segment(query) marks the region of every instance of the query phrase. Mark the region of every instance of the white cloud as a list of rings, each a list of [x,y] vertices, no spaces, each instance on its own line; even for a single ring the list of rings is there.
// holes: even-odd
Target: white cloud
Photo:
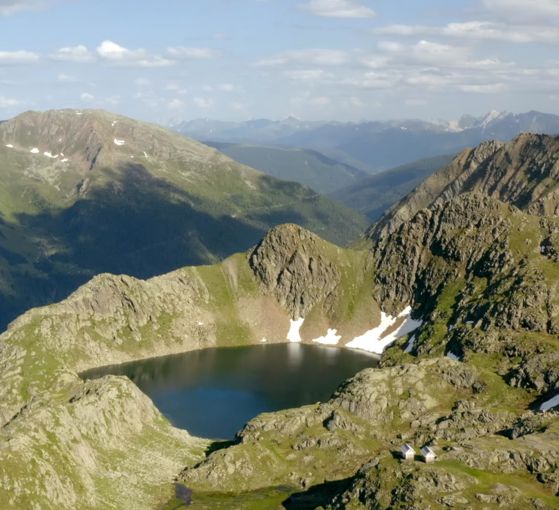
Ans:
[[[263,66],[273,66],[291,64],[329,65],[341,65],[349,62],[349,56],[345,51],[328,49],[312,48],[311,49],[295,50],[283,52],[260,60],[256,65]]]
[[[232,92],[236,90],[236,86],[230,83],[224,83],[219,85],[218,84],[218,89],[224,92]]]
[[[355,96],[352,96],[348,98],[348,102],[351,107],[360,108],[364,107],[366,105],[365,104],[360,98]]]
[[[166,67],[174,64],[175,62],[157,55],[151,55],[142,49],[131,50],[109,40],[105,40],[96,49],[98,55],[104,60],[115,65],[141,67]]]
[[[15,51],[0,51],[0,65],[19,64],[33,63],[38,61],[40,57],[37,53],[32,52],[24,50],[19,50]]]
[[[90,62],[96,59],[95,58],[94,55],[88,50],[86,46],[82,45],[79,45],[71,47],[64,47],[59,49],[55,52],[48,56],[53,60],[61,61],[78,62]]]
[[[65,83],[74,83],[80,81],[74,76],[69,75],[62,73],[61,73],[57,75],[57,81]]]
[[[390,25],[375,30],[376,33],[400,36],[442,36],[452,38],[465,39],[477,41],[490,40],[518,43],[543,42],[559,44],[559,28],[555,26],[513,24],[500,22],[471,20],[471,21],[450,23],[444,26],[406,25]]]
[[[196,97],[192,100],[196,106],[201,109],[209,109],[213,107],[214,105],[214,101],[210,98]]]
[[[302,69],[300,70],[295,70],[287,71],[283,74],[294,81],[311,82],[317,82],[331,77],[332,76],[321,69]]]
[[[507,87],[504,83],[493,83],[491,84],[470,84],[460,85],[459,88],[462,92],[481,94],[495,94],[500,93],[505,91]]]
[[[483,0],[483,5],[499,17],[525,23],[534,21],[547,23],[551,21],[550,18],[559,18],[559,2],[555,0]]]
[[[84,102],[92,102],[95,100],[95,96],[92,95],[92,94],[85,92],[80,95],[80,99]]]
[[[17,106],[19,106],[23,104],[23,102],[16,99],[4,97],[5,96],[0,96],[0,108],[7,108]]]
[[[246,109],[246,105],[244,103],[238,102],[232,102],[230,105],[233,110],[238,111],[243,111]]]
[[[167,103],[167,108],[173,110],[183,109],[185,106],[185,104],[183,100],[176,98],[174,98]]]
[[[198,60],[211,59],[219,57],[222,54],[218,51],[213,49],[208,48],[190,47],[168,47],[167,50],[168,54],[174,58],[188,60]]]
[[[324,106],[330,104],[331,102],[330,98],[329,98],[325,96],[317,96],[319,97],[314,97],[310,99],[310,104],[311,104],[315,106]]]
[[[181,95],[187,95],[188,93],[188,89],[184,88],[183,86],[179,84],[174,82],[166,83],[165,90],[176,93],[176,94]]]
[[[384,71],[373,71],[367,72],[358,77],[346,78],[341,81],[342,84],[353,86],[366,89],[375,89],[379,90],[384,89],[391,89],[399,85],[402,80],[402,72],[395,70],[386,70]]]
[[[427,105],[427,101],[423,99],[409,98],[405,100],[405,104],[408,106],[419,107]]]
[[[135,85],[136,85],[139,87],[145,87],[151,85],[151,81],[148,79],[141,77],[139,77],[134,80]]]
[[[300,6],[315,15],[325,17],[348,18],[369,18],[374,16],[375,12],[370,8],[355,0],[311,0],[307,3]]]
[[[45,6],[45,0],[0,0],[0,15],[8,15],[16,13],[21,11],[30,10],[36,9]]]
[[[468,49],[444,44],[435,43],[425,40],[421,40],[411,48],[412,55],[417,61],[421,63],[437,65],[446,64],[452,65],[464,60],[468,53]]]

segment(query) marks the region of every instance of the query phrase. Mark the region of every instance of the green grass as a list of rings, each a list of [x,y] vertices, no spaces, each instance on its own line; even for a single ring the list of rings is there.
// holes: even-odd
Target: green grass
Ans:
[[[525,498],[536,498],[541,500],[550,508],[559,509],[559,498],[537,481],[534,476],[524,473],[513,473],[491,472],[477,469],[469,467],[457,461],[445,460],[440,460],[435,465],[437,470],[441,469],[457,475],[463,474],[472,477],[476,480],[476,484],[472,485],[465,490],[463,494],[467,496],[472,505],[473,510],[482,509],[486,507],[480,502],[476,501],[475,494],[480,493],[491,493],[492,489],[499,485],[507,485],[520,491]]]

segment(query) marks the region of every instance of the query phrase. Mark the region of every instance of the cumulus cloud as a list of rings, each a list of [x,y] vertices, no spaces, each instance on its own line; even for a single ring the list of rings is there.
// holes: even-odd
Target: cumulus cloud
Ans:
[[[0,51],[0,65],[21,64],[33,63],[38,61],[40,57],[37,53],[32,52],[24,50],[19,50],[15,51]]]
[[[64,47],[59,49],[55,52],[49,55],[52,60],[74,62],[90,62],[96,59],[94,56],[85,45],[79,45],[71,47]]]
[[[131,50],[109,40],[105,40],[96,49],[98,56],[105,61],[115,65],[138,67],[166,67],[174,64],[174,61],[157,55],[151,55],[143,49]]]
[[[369,18],[374,16],[375,12],[370,8],[355,0],[311,0],[307,3],[300,6],[315,15],[324,17],[347,18]]]
[[[87,92],[85,92],[80,95],[80,99],[84,102],[92,102],[95,100],[95,96]]]
[[[314,49],[293,50],[277,54],[260,60],[256,65],[263,66],[274,66],[290,64],[330,65],[341,65],[349,62],[349,55],[344,51],[338,50],[314,48]]]

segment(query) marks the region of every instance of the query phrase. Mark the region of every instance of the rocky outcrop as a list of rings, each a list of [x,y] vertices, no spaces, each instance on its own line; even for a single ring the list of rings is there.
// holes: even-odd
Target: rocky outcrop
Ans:
[[[398,309],[402,303],[416,303],[426,309],[435,304],[433,300],[448,283],[462,277],[465,271],[480,276],[506,269],[507,263],[512,262],[507,241],[512,225],[510,217],[515,214],[513,209],[497,201],[475,194],[465,194],[451,201],[422,210],[410,221],[401,225],[395,232],[386,237],[374,247],[378,301],[389,311]]]
[[[249,263],[255,275],[267,293],[273,295],[280,304],[289,311],[293,319],[306,316],[315,305],[328,297],[340,283],[341,275],[337,267],[328,256],[329,247],[320,238],[296,225],[284,225],[270,231],[249,256]]]

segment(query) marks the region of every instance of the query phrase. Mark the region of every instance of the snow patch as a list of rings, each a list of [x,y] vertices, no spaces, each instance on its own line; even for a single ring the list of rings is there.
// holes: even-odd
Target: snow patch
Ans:
[[[453,351],[449,351],[446,355],[446,357],[452,360],[456,361],[460,361],[460,357],[452,352]]]
[[[404,351],[406,353],[411,353],[415,344],[416,336],[414,335],[412,335],[407,344]]]
[[[35,147],[33,148],[29,151],[33,154],[38,154],[40,152],[38,148]]]
[[[267,341],[267,337],[266,339],[265,337],[261,339],[261,343],[267,343],[268,339]]]
[[[149,155],[144,151],[143,150],[143,154],[146,159],[149,159]]]
[[[70,160],[67,158],[65,158],[60,161],[63,163],[67,162]]]
[[[6,144],[5,147],[10,148],[14,148],[14,145],[10,144]]]
[[[455,132],[455,133],[464,131],[463,130],[463,129],[460,125],[460,121],[458,120],[453,120],[449,122],[447,126],[447,130],[450,132]]]
[[[552,398],[541,404],[540,409],[542,411],[547,411],[555,407],[559,406],[559,393]]]
[[[52,159],[56,159],[60,156],[58,154],[54,155],[49,151],[46,151],[42,154],[45,156]]]
[[[117,124],[117,121],[112,121],[111,124],[112,128],[113,127]]]
[[[300,329],[304,322],[304,318],[300,318],[296,320],[290,320],[290,328],[286,338],[291,342],[296,343],[301,342]]]
[[[494,110],[492,110],[492,111],[485,115],[480,124],[481,128],[486,128],[490,123],[503,117],[506,116],[506,112],[501,112]]]
[[[75,114],[79,116],[83,115],[83,112],[79,111],[74,112],[77,113]]]
[[[315,339],[313,339],[313,342],[319,343],[325,345],[337,345],[341,338],[341,335],[338,335],[336,329],[328,329],[327,333],[323,336]]]
[[[381,311],[381,322],[378,326],[360,336],[355,338],[346,345],[350,348],[359,349],[378,354],[382,354],[386,347],[398,339],[410,333],[422,325],[422,321],[411,319],[411,307],[407,306],[396,318]],[[396,324],[399,319],[405,319],[394,331],[387,333],[387,330]]]
[[[114,138],[114,144],[118,146],[122,146],[125,145],[126,142],[125,141],[120,139]]]

